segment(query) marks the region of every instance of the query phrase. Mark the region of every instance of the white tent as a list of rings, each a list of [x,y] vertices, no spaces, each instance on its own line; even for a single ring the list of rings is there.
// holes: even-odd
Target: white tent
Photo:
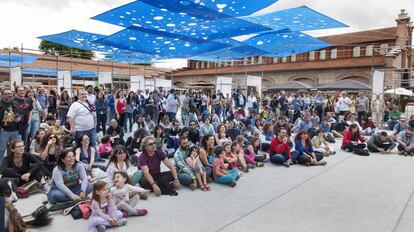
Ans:
[[[395,89],[390,89],[384,92],[386,94],[393,94],[400,95],[409,96],[413,96],[413,92],[410,90],[408,90],[404,88],[399,88]]]

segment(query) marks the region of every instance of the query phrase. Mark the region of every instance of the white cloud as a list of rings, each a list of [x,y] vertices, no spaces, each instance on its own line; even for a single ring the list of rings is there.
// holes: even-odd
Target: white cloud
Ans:
[[[74,29],[103,34],[110,34],[121,29],[117,27],[90,19],[92,17],[110,9],[131,2],[131,0],[21,0],[0,0],[0,7],[1,11],[0,18],[0,29],[1,33],[0,40],[0,48],[7,47],[19,47],[22,42],[25,48],[37,49],[39,43],[38,36],[58,33],[69,30]],[[306,5],[318,11],[336,19],[350,26],[349,28],[320,31],[309,33],[315,36],[386,27],[395,26],[395,19],[402,8],[406,9],[410,15],[414,18],[414,1],[408,0],[396,0],[390,1],[380,0],[328,0],[282,0],[265,9],[256,14],[262,14],[268,12]],[[166,67],[185,65],[186,61],[170,61],[159,66]]]

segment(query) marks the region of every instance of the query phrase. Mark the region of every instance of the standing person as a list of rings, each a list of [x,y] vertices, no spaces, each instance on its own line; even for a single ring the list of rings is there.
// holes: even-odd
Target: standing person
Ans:
[[[52,114],[55,118],[57,115],[57,95],[55,90],[54,89],[50,89],[49,91],[48,102],[49,102],[48,109],[48,114]]]
[[[97,96],[97,98],[95,104],[96,108],[97,120],[96,132],[99,133],[101,130],[105,136],[106,133],[106,128],[108,113],[107,115],[108,109],[108,103],[106,99],[105,98],[104,93],[100,91]]]
[[[116,95],[115,103],[114,106],[115,106],[116,118],[118,122],[118,126],[119,125],[123,128],[125,128],[126,120],[126,101],[125,96],[122,90],[119,90]]]
[[[71,100],[66,90],[62,91],[60,98],[57,104],[58,114],[58,118],[63,126],[65,126],[67,122],[67,115],[69,108],[71,104]]]
[[[92,146],[96,146],[96,112],[92,110],[90,105],[87,101],[87,96],[85,90],[79,90],[78,101],[74,102],[70,107],[67,115],[70,126],[71,133],[75,136],[75,140],[79,139],[80,135],[85,134],[91,139]]]
[[[360,124],[362,120],[366,118],[369,108],[369,99],[365,96],[363,92],[359,92],[358,97],[356,100],[356,108],[358,120],[358,121]]]
[[[1,128],[0,135],[0,164],[2,163],[4,156],[8,146],[9,142],[16,139],[20,139],[20,135],[21,133],[19,129],[20,127],[20,123],[22,119],[20,110],[19,106],[16,102],[12,101],[13,93],[10,88],[5,87],[7,88],[3,88],[1,92],[2,98],[0,102],[0,130]]]
[[[180,97],[181,114],[182,124],[183,125],[186,127],[188,127],[189,123],[190,105],[188,93],[189,92],[185,91],[184,92]]]
[[[377,94],[371,104],[372,117],[374,122],[379,129],[380,127],[380,125],[383,119],[385,110],[385,103],[384,101],[379,94]]]
[[[342,115],[343,115],[349,112],[350,111],[350,107],[352,104],[352,103],[351,99],[347,96],[347,92],[343,91],[338,99],[337,105],[338,105],[339,110],[339,114]]]
[[[110,121],[111,120],[116,118],[115,107],[115,95],[116,91],[114,90],[107,96],[108,108],[108,125]]]
[[[126,100],[126,120],[124,131],[127,132],[132,132],[132,126],[134,122],[134,113],[136,106],[135,98],[135,94],[132,90],[128,95],[127,99]],[[128,123],[128,128],[127,126]],[[128,129],[129,127],[129,131]]]
[[[249,115],[253,115],[253,114],[257,107],[257,101],[254,91],[251,91],[247,99],[247,108],[249,112]]]
[[[320,119],[322,119],[324,115],[323,103],[325,99],[324,98],[321,91],[318,91],[316,96],[313,98],[315,109]]]
[[[171,162],[166,156],[164,152],[156,149],[155,144],[155,140],[153,136],[149,136],[144,138],[142,142],[142,153],[139,157],[139,161],[138,161],[140,170],[142,170],[144,176],[139,182],[142,187],[146,189],[152,189],[157,196],[160,196],[161,194],[166,195],[176,196],[179,194],[175,191],[180,185],[175,167]],[[170,171],[162,172],[160,165],[162,161]]]
[[[176,111],[177,113],[178,104],[175,95],[175,90],[173,89],[171,89],[166,101],[166,112],[169,117],[170,121],[170,122],[174,120],[175,120],[176,116]]]
[[[148,97],[145,101],[145,112],[150,115],[151,115],[152,120],[156,121],[156,108],[155,103],[154,94],[155,93],[151,92]]]
[[[143,95],[141,90],[138,90],[136,95],[135,96],[135,101],[137,106],[136,110],[138,115],[139,114],[144,114],[145,103],[145,99],[144,95]]]
[[[47,114],[48,105],[49,107],[48,99],[45,93],[45,89],[42,87],[38,87],[37,89],[38,93],[36,94],[36,98],[39,102],[42,107],[42,121],[44,121],[47,116],[48,112]]]
[[[32,118],[32,112],[33,106],[31,100],[25,97],[26,95],[26,91],[24,87],[23,86],[20,86],[16,87],[16,95],[14,99],[14,100],[18,105],[20,109],[21,120],[20,125],[22,137],[23,142],[24,140],[25,148],[28,149],[29,147],[29,140],[30,126]]]
[[[35,137],[36,132],[39,130],[41,118],[41,109],[42,109],[40,104],[35,97],[35,93],[34,89],[31,89],[27,92],[26,97],[29,99],[31,99],[32,105],[32,117],[31,122],[29,126],[30,130],[28,134],[29,138],[30,139],[34,139]]]

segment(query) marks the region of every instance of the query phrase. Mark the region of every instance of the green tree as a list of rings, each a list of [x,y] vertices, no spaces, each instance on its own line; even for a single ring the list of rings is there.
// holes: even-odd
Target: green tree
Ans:
[[[59,54],[59,55],[68,57],[72,54],[73,57],[81,58],[86,59],[90,59],[94,58],[95,54],[93,52],[86,50],[81,49],[73,48],[66,46],[43,40],[42,40],[39,46],[39,49],[43,52],[50,55],[55,55]]]

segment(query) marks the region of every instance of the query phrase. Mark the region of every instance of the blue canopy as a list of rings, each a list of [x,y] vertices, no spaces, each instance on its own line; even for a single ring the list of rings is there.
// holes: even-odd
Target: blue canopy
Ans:
[[[276,0],[211,0],[145,0],[141,0],[141,1],[154,6],[164,9],[176,12],[181,12],[185,13],[202,18],[211,19],[216,19],[226,17],[231,17],[244,16],[249,15],[265,8],[278,1]]]
[[[292,31],[303,31],[325,29],[345,27],[348,26],[340,22],[318,12],[305,6],[301,7],[278,11],[260,16],[248,17],[243,17],[244,20],[264,26],[272,28],[274,30],[279,30],[288,28]]]
[[[74,76],[85,78],[95,78],[97,77],[97,73],[92,71],[78,70],[74,71],[73,72],[72,70],[71,75]]]
[[[7,67],[11,67],[18,66],[22,63],[28,64],[33,62],[37,60],[37,57],[29,55],[10,54],[0,54],[0,66]]]
[[[110,46],[115,46],[125,50],[135,51],[139,52],[159,55],[163,58],[181,58],[191,56],[191,55],[203,53],[207,51],[212,51],[224,48],[230,46],[225,44],[215,42],[211,42],[203,40],[194,39],[165,32],[156,31],[139,27],[132,26],[132,27],[126,29],[100,40],[97,42]]]
[[[200,39],[208,39],[210,40],[222,38],[228,38],[241,35],[251,34],[271,30],[271,28],[263,26],[259,24],[232,17],[221,18],[213,20],[196,17],[190,15],[186,13],[180,12],[180,13],[158,8],[140,1],[136,1],[108,11],[92,18],[93,19],[112,24],[124,27],[136,26],[189,37]]]
[[[290,56],[295,54],[299,54],[332,46],[331,44],[321,40],[315,38],[300,32],[285,30],[284,31],[272,32],[261,34],[242,42],[245,44],[256,48],[264,51],[270,54],[275,57],[281,57]]]
[[[23,68],[22,73],[24,74],[31,75],[35,75],[52,76],[57,76],[57,71],[56,69],[38,68]]]

